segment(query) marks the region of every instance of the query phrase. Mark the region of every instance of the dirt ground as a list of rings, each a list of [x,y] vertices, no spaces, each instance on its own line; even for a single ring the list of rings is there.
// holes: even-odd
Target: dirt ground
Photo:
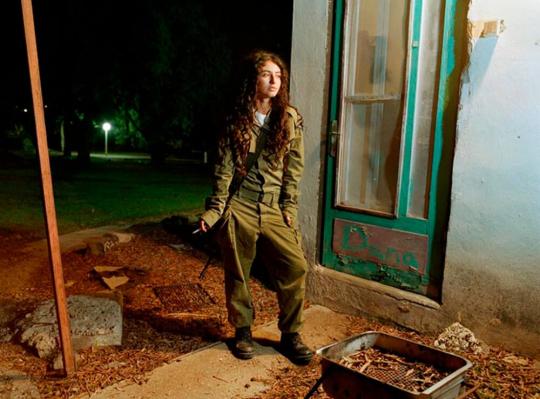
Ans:
[[[144,383],[145,373],[178,357],[215,341],[229,339],[233,330],[227,325],[223,287],[223,272],[218,261],[211,266],[202,280],[199,275],[209,257],[203,243],[194,241],[189,229],[171,229],[171,224],[147,223],[132,227],[133,238],[129,243],[116,245],[104,254],[92,254],[85,250],[64,254],[62,258],[67,294],[90,294],[109,290],[94,270],[95,266],[123,266],[122,272],[130,281],[116,289],[122,294],[124,309],[124,337],[122,346],[80,350],[78,371],[71,378],[63,379],[50,369],[49,363],[13,341],[0,343],[0,372],[32,380],[42,398],[71,398],[90,393],[123,380]],[[52,297],[51,280],[47,259],[37,263],[33,255],[21,250],[36,237],[0,230],[0,322],[25,314],[42,301]],[[540,367],[538,361],[496,348],[490,348],[489,352],[481,355],[462,354],[475,364],[464,385],[471,392],[462,398],[507,398],[540,399]],[[303,397],[320,376],[320,359],[316,358],[308,367],[289,366],[275,370],[269,378],[270,387],[259,399]],[[422,335],[373,320],[349,316],[351,335],[368,330],[383,331],[432,345],[435,337]],[[252,287],[257,325],[266,324],[277,316],[277,303],[274,294],[256,281],[252,281]],[[0,377],[0,398],[10,398],[16,378]],[[328,398],[321,387],[313,398]]]

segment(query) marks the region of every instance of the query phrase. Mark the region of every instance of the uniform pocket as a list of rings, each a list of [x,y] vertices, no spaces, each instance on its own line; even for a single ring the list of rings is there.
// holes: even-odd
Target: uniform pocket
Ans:
[[[220,218],[213,227],[213,230],[217,233],[221,232],[228,223],[231,217],[231,213],[230,206],[227,206],[222,214]]]

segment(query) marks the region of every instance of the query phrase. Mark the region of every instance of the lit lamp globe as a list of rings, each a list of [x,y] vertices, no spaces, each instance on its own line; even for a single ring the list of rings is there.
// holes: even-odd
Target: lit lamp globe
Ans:
[[[105,122],[104,124],[103,122],[102,129],[104,130],[105,134],[105,147],[104,152],[106,156],[108,153],[108,133],[111,129],[112,127],[110,123],[109,122]]]

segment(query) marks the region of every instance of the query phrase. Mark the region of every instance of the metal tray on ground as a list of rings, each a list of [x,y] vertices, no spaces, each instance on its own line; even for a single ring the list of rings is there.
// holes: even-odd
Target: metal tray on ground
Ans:
[[[317,354],[321,356],[322,376],[315,386],[322,383],[326,393],[335,398],[344,399],[350,398],[361,399],[400,399],[405,398],[428,399],[454,399],[458,396],[465,372],[472,366],[471,362],[460,356],[433,348],[405,339],[380,332],[370,331],[318,349]],[[371,347],[427,364],[448,372],[448,375],[421,392],[400,388],[383,381],[388,381],[389,373],[395,373],[391,376],[393,381],[399,381],[407,386],[409,377],[405,371],[390,369],[385,371],[381,378],[372,377],[339,363],[343,357]]]

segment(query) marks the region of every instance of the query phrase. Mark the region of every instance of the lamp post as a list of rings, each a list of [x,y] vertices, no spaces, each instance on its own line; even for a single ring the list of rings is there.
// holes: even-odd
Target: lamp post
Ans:
[[[108,132],[111,128],[112,127],[110,123],[109,122],[105,122],[104,124],[103,122],[102,129],[104,130],[105,134],[105,148],[104,152],[106,156],[108,153],[108,146],[107,148],[108,142]]]

